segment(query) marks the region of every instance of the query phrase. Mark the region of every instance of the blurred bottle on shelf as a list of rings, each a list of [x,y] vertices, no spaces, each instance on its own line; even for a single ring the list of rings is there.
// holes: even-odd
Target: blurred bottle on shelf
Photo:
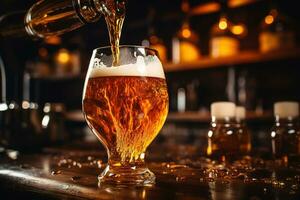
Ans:
[[[198,41],[198,36],[193,30],[192,31],[188,22],[184,22],[184,23],[181,28],[177,33],[175,37],[172,40],[172,59],[173,63],[179,63],[198,61],[201,55],[200,51],[197,45]]]
[[[261,52],[268,52],[272,51],[281,50],[291,49],[295,47],[295,30],[292,21],[285,15],[281,12],[279,10],[276,6],[273,6],[273,7],[270,11],[267,16],[264,17],[261,27],[261,31],[259,35],[259,47]]]
[[[286,163],[291,159],[295,158],[299,158],[300,154],[300,136],[299,113],[299,102],[278,102],[274,104],[274,110],[275,122],[274,126],[271,131],[271,135],[272,151],[274,158],[281,159]]]
[[[224,162],[232,159],[236,159],[240,152],[240,143],[239,138],[238,129],[236,125],[236,107],[234,103],[230,102],[216,102],[211,105],[211,118],[212,116],[211,126],[207,134],[208,138],[207,155],[214,159],[216,159]]]
[[[240,152],[242,155],[249,155],[251,151],[251,136],[250,131],[247,126],[246,123],[246,111],[245,107],[239,106],[237,106],[236,109],[236,117],[238,136],[239,140]]]
[[[243,34],[244,30],[245,32],[245,27],[242,25],[233,25],[228,19],[228,17],[224,14],[222,14],[219,20],[216,24],[214,24],[211,30],[210,37],[210,56],[215,57],[231,56],[234,55],[238,54],[240,47],[240,42],[238,36],[238,34]]]
[[[219,0],[220,5],[221,9],[220,17],[217,23],[214,24],[211,29],[210,36],[210,56],[213,57],[219,57],[230,56],[238,54],[238,53],[240,49],[240,41],[239,39],[247,34],[247,29],[245,25],[241,23],[239,23],[235,24],[230,21],[228,15],[227,17],[228,9],[228,1],[226,0]]]

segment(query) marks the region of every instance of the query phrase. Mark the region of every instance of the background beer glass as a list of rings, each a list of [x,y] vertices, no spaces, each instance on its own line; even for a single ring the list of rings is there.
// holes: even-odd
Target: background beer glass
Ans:
[[[154,183],[155,179],[154,175],[146,166],[144,161],[146,149],[156,136],[164,124],[168,111],[168,97],[166,81],[162,65],[156,53],[156,51],[148,48],[136,46],[120,46],[120,60],[118,66],[112,66],[113,60],[112,52],[110,47],[99,48],[94,50],[86,78],[83,95],[83,109],[86,120],[89,126],[93,132],[107,149],[108,157],[108,164],[106,168],[99,177],[100,183],[127,184],[142,185]]]

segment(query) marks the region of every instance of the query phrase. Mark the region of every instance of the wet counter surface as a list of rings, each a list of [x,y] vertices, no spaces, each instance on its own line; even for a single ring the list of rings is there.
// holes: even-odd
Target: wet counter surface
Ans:
[[[265,199],[300,199],[300,166],[297,162],[288,164],[280,161],[267,161],[257,158],[245,158],[230,164],[218,163],[202,157],[190,156],[189,152],[189,148],[184,149],[180,148],[177,152],[169,153],[164,149],[148,152],[148,166],[156,175],[156,183],[154,186],[136,187],[119,187],[107,185],[98,185],[97,175],[104,169],[106,154],[101,151],[86,151],[59,149],[51,149],[39,154],[22,154],[14,151],[2,150],[0,160],[0,190],[2,199],[14,199],[18,198],[27,199],[156,199],[206,199],[221,200],[248,199],[252,200]],[[173,154],[177,154],[181,152],[181,156]]]

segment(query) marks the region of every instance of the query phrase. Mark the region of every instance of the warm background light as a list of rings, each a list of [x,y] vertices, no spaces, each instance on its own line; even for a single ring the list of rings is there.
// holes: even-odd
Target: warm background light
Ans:
[[[198,60],[200,56],[199,53],[197,46],[189,42],[182,41],[180,44],[180,58],[181,62],[190,62]]]
[[[57,61],[61,64],[67,64],[70,60],[70,56],[69,52],[65,49],[61,49],[61,51],[60,49],[57,55]]]
[[[227,29],[228,25],[227,23],[227,19],[225,18],[221,18],[219,22],[219,27],[222,31],[223,30]]]
[[[45,38],[45,43],[51,45],[58,45],[62,43],[61,38],[57,36],[53,36]]]
[[[184,28],[182,31],[182,35],[184,38],[188,38],[191,37],[191,33],[192,34],[190,29],[188,28]]]
[[[271,15],[267,15],[265,18],[265,23],[269,25],[273,23],[274,21],[274,17]]]
[[[242,36],[240,35],[245,35],[246,33],[246,29],[245,25],[241,24],[235,24],[237,25],[233,25],[231,28],[231,32],[235,35]]]

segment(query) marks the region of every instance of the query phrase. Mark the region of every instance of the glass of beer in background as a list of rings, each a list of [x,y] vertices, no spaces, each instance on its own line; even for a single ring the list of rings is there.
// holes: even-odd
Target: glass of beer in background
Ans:
[[[144,161],[146,149],[156,136],[162,127],[166,119],[168,111],[168,96],[166,83],[163,68],[156,51],[148,48],[136,46],[120,46],[119,66],[113,66],[113,55],[110,47],[99,48],[94,50],[90,63],[85,83],[83,95],[83,110],[87,123],[93,132],[107,149],[108,159],[108,165],[99,177],[100,183],[118,184],[127,185],[146,185],[155,183],[155,176],[146,166]]]

